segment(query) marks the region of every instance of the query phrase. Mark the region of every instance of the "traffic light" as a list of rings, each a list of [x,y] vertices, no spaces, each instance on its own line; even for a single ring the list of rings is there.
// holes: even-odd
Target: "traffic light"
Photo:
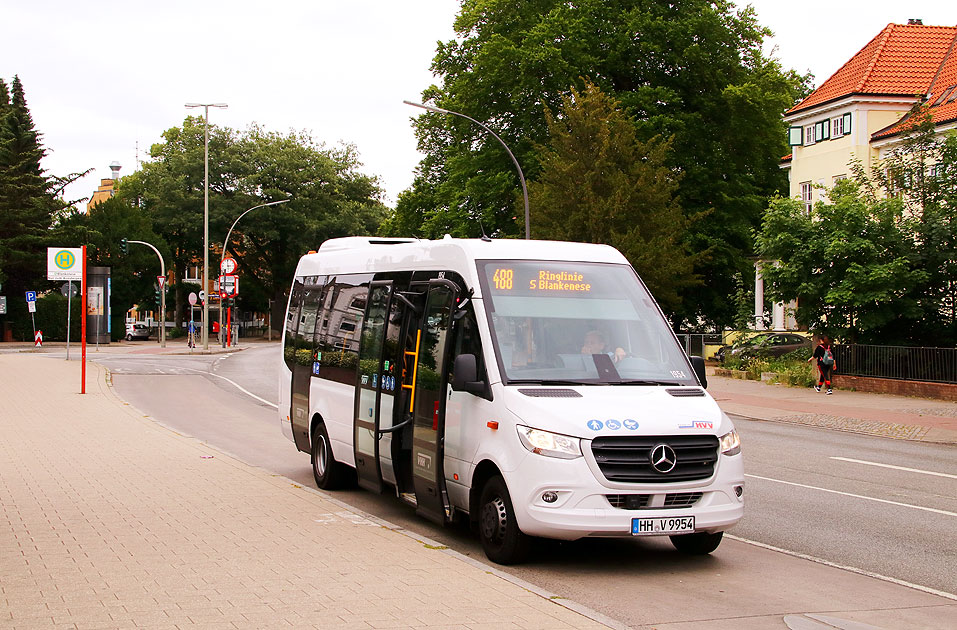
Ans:
[[[128,254],[128,239],[124,238],[123,237],[120,241],[120,247],[123,254],[126,255]]]
[[[159,308],[161,304],[160,291],[158,288],[154,290],[155,296],[155,302],[157,307]]]

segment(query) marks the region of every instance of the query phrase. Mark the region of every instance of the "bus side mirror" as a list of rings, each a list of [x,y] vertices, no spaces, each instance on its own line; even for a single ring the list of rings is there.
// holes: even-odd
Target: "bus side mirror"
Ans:
[[[698,355],[689,357],[693,369],[702,387],[707,389],[707,379],[705,363],[704,359]]]
[[[479,394],[484,393],[486,385],[483,381],[478,381],[476,356],[473,354],[461,354],[455,357],[453,368],[453,374],[452,389],[455,391],[464,391]]]

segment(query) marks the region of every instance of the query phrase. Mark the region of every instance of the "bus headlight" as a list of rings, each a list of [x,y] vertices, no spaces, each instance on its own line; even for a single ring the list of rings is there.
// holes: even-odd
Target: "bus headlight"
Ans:
[[[740,444],[740,440],[735,430],[733,430],[719,438],[719,447],[722,454],[731,456],[740,453],[741,449]]]
[[[517,426],[518,434],[523,445],[530,451],[540,455],[565,459],[574,459],[582,456],[580,439],[564,435],[553,433],[519,425]]]

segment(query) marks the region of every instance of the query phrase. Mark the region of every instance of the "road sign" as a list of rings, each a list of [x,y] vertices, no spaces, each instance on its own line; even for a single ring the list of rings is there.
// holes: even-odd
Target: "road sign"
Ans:
[[[221,298],[235,297],[238,293],[239,287],[239,278],[235,275],[225,274],[227,275],[220,276],[219,287],[219,294]]]
[[[160,290],[163,290],[166,281],[166,277],[164,276],[157,276],[157,279]]]
[[[34,291],[28,291],[24,294],[26,295],[26,300],[28,303],[31,302],[35,302],[36,300],[36,292]]]
[[[237,266],[235,259],[230,257],[222,258],[221,265],[221,272],[224,274],[232,274],[235,270]]]
[[[33,313],[37,312],[36,311],[36,301],[31,301],[27,302],[28,312]]]
[[[78,292],[77,286],[72,284],[72,282],[67,282],[62,285],[61,290],[62,295],[66,297],[75,297]]]
[[[7,303],[6,296],[0,296],[0,315],[7,314]]]
[[[193,306],[197,303],[198,299],[198,297],[196,293],[195,292],[191,292],[188,297],[189,305]]]
[[[42,345],[42,331],[38,330],[35,333],[35,347],[41,347]]]
[[[47,276],[48,280],[82,280],[82,248],[73,248],[47,247]]]
[[[204,302],[206,296],[206,292],[204,291],[200,291],[198,295],[198,296],[200,303]]]

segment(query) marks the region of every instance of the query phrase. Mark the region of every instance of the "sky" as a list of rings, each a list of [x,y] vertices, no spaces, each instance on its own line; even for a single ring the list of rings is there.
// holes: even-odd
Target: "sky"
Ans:
[[[271,131],[305,130],[331,148],[344,141],[357,146],[364,173],[378,177],[388,205],[393,206],[399,193],[411,185],[420,158],[410,120],[421,112],[401,102],[420,101],[422,90],[436,82],[429,69],[438,42],[454,38],[453,20],[460,6],[458,0],[222,0],[90,3],[73,0],[0,0],[0,75],[8,84],[19,74],[33,118],[48,154],[42,165],[52,175],[95,169],[66,190],[68,200],[87,198],[110,173],[109,163],[120,162],[122,175],[133,171],[165,129],[181,125],[186,116],[203,110],[185,110],[184,103],[227,103],[228,109],[210,109],[210,122],[243,130],[254,122]],[[957,25],[957,1],[926,0],[905,8],[899,1],[881,0],[805,1],[753,0],[759,22],[776,33],[765,45],[787,68],[814,73],[817,87],[891,22],[900,23],[919,17],[927,25]]]

